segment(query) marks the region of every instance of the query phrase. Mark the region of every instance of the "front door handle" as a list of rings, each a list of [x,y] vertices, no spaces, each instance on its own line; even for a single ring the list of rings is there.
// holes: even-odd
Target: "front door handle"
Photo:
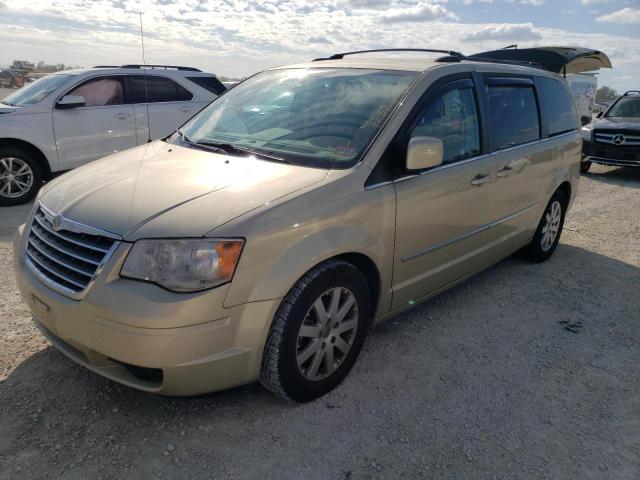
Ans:
[[[131,115],[128,113],[119,113],[115,115],[115,118],[119,120],[123,120],[130,117]]]
[[[191,109],[186,107],[183,107],[178,110],[181,112],[186,113],[190,113],[191,111]]]
[[[514,174],[517,172],[513,169],[513,165],[507,164],[502,169],[498,170],[497,175],[499,177],[506,177]]]
[[[491,181],[491,177],[489,174],[483,173],[482,174],[478,174],[471,180],[471,184],[474,185],[478,186],[487,182]]]

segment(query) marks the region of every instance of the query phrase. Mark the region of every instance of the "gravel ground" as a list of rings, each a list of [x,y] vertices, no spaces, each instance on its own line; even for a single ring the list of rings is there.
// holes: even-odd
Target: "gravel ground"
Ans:
[[[238,478],[311,479],[639,479],[640,475],[640,291],[640,171],[593,167],[593,173],[583,176],[578,199],[569,216],[561,244],[553,258],[543,265],[531,265],[514,256],[446,293],[372,330],[356,367],[339,389],[314,403],[299,405],[282,402],[255,385],[201,397],[174,399],[151,396],[108,381],[74,364],[49,346],[35,330],[13,280],[10,243],[15,227],[24,219],[29,207],[0,210],[0,273],[4,286],[0,292],[0,479]],[[582,323],[573,334],[559,322]]]

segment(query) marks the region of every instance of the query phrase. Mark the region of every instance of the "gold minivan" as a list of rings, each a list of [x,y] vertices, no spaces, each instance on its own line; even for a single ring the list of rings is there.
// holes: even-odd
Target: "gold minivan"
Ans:
[[[557,247],[566,212],[575,198],[579,176],[582,137],[572,96],[559,72],[572,65],[607,66],[603,53],[580,49],[548,50],[535,64],[521,60],[523,49],[492,52],[469,57],[450,51],[437,59],[378,57],[356,51],[289,67],[275,68],[256,74],[219,97],[171,136],[105,158],[61,176],[42,189],[27,223],[20,227],[14,246],[17,283],[38,327],[54,346],[77,362],[106,377],[145,391],[169,395],[193,395],[258,381],[279,396],[297,401],[309,401],[335,388],[354,365],[369,327],[445,290],[519,250],[535,263],[548,259]]]

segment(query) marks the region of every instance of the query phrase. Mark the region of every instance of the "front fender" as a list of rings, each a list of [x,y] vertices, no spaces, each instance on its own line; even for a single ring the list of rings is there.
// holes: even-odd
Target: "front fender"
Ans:
[[[36,148],[43,154],[47,161],[52,172],[59,170],[59,165],[51,112],[40,112],[26,115],[8,114],[0,117],[0,142],[5,141],[17,140],[31,145]],[[36,133],[37,136],[32,135]]]

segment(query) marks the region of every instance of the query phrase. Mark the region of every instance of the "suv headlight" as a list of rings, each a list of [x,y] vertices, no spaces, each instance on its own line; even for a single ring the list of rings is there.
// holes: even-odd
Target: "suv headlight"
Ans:
[[[192,292],[208,289],[231,281],[244,244],[242,239],[185,239],[183,240],[141,240],[136,242],[129,253],[120,273],[122,277],[152,282],[175,292]]]
[[[590,128],[582,127],[581,131],[583,140],[589,142],[592,140],[592,129]]]

